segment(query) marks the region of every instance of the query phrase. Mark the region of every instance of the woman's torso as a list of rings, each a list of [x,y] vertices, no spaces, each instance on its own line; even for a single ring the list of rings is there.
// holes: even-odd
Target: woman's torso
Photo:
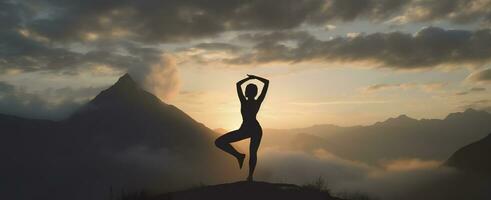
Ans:
[[[256,117],[260,107],[260,104],[255,100],[247,100],[241,104],[241,113],[243,121],[241,128],[261,128],[258,121],[257,121]]]

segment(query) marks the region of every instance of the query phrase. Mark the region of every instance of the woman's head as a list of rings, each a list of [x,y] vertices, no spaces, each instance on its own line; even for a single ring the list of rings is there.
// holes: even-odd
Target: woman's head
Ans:
[[[245,96],[249,99],[254,99],[257,94],[257,90],[258,90],[257,86],[254,84],[248,84],[246,87],[245,92]]]

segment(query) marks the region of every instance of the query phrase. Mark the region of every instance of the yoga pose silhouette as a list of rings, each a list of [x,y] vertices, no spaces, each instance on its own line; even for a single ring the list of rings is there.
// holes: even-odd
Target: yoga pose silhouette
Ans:
[[[238,95],[241,105],[241,113],[243,121],[239,129],[225,134],[216,139],[215,145],[219,148],[235,157],[238,161],[240,169],[242,167],[245,155],[237,151],[230,143],[236,142],[245,139],[250,138],[250,147],[249,170],[248,181],[253,181],[253,175],[257,160],[257,153],[260,143],[262,135],[262,129],[256,118],[257,113],[266,95],[269,84],[269,80],[253,75],[247,75],[248,77],[237,82],[236,86]],[[245,92],[245,97],[241,85],[250,79],[256,79],[262,82],[264,85],[260,95],[256,98],[258,87],[254,84],[247,84]]]

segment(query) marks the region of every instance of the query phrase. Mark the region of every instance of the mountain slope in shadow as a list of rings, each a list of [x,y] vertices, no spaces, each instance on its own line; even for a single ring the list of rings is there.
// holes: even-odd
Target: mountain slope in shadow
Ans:
[[[469,172],[478,174],[482,174],[491,175],[491,134],[480,140],[463,147],[455,152],[447,161],[445,165],[456,168],[465,172]]]
[[[162,101],[136,84],[127,73],[119,79],[114,85],[103,91],[69,118],[59,121],[27,119],[0,114],[0,156],[2,160],[0,167],[0,193],[4,199],[76,199],[104,199],[109,192],[109,188],[116,190],[162,189],[172,190],[201,182],[216,183],[239,178],[231,170],[236,169],[236,161],[223,155],[214,145],[216,133],[199,123],[177,108]]]
[[[146,199],[153,200],[196,200],[203,199],[226,200],[230,199],[239,200],[269,200],[273,199],[290,200],[296,200],[300,199],[311,200],[343,200],[332,196],[327,191],[323,191],[311,188],[303,187],[291,184],[284,184],[261,182],[237,182],[210,186],[205,186],[193,189],[178,192],[174,192],[155,196]]]

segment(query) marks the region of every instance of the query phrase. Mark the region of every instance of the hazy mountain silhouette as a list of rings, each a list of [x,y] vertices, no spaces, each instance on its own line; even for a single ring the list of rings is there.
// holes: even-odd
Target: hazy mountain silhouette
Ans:
[[[439,168],[442,169],[448,169],[447,166],[458,170],[452,170],[452,173],[429,181],[419,185],[412,190],[406,191],[407,195],[399,199],[403,200],[422,199],[433,199],[458,200],[462,199],[485,200],[491,199],[491,160],[490,156],[491,148],[491,133],[482,139],[467,145],[461,148],[451,155],[449,159],[444,164],[445,168]]]
[[[5,199],[66,199],[68,194],[71,199],[96,199],[107,198],[110,187],[118,191],[123,188],[127,190],[149,188],[170,190],[174,188],[204,181],[209,183],[224,181],[233,176],[228,169],[235,169],[235,161],[226,157],[214,147],[213,141],[217,136],[215,132],[197,122],[174,106],[166,104],[150,93],[140,88],[126,73],[112,86],[105,90],[67,119],[60,121],[26,119],[12,116],[0,115],[0,156],[2,160],[0,167],[0,192]]]
[[[306,151],[312,151],[318,149],[324,149],[341,157],[354,160],[364,161],[370,163],[375,163],[386,160],[409,158],[414,158],[438,160],[445,160],[457,149],[465,145],[484,137],[491,129],[491,113],[469,109],[463,112],[449,114],[445,119],[425,119],[417,120],[404,115],[366,126],[361,126],[343,127],[332,125],[318,125],[306,128],[284,130],[272,129],[266,129],[264,136],[265,137],[263,145],[268,146],[276,146],[283,148]]]
[[[491,134],[484,138],[461,148],[457,151],[449,158],[445,164],[448,166],[454,167],[463,171],[467,172],[484,174],[491,175]]]
[[[206,148],[209,140],[213,141],[216,136],[214,132],[194,120],[186,114],[174,106],[166,104],[152,94],[140,88],[131,78],[127,73],[108,89],[103,91],[91,101],[77,112],[67,119],[62,122],[70,127],[77,127],[77,132],[82,132],[86,134],[96,134],[98,144],[104,146],[104,148],[124,148],[130,145],[143,144],[149,147],[154,148],[164,147],[174,149],[178,149],[192,154],[201,152],[193,152],[198,148]],[[97,129],[95,132],[93,128]]]

